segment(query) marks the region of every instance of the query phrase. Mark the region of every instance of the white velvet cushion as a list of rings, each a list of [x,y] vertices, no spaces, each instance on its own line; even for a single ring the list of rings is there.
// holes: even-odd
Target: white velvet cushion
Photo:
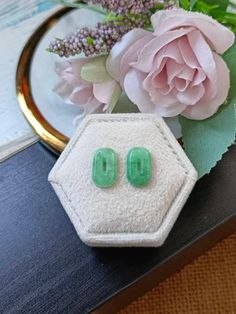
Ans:
[[[166,238],[191,191],[197,179],[197,174],[184,152],[168,128],[163,119],[156,115],[134,114],[89,115],[82,123],[69,143],[49,175],[49,179],[77,232],[83,241],[89,245],[100,246],[160,246]],[[101,147],[111,147],[118,155],[118,180],[112,188],[99,188],[92,182],[92,163],[94,152]],[[147,148],[151,152],[153,165],[152,180],[146,187],[138,188],[133,186],[128,182],[126,174],[126,160],[128,151],[133,147],[141,147]]]

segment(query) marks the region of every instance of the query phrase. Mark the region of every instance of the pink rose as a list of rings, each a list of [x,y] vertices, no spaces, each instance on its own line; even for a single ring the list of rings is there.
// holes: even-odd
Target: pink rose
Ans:
[[[181,9],[159,11],[152,16],[153,33],[140,29],[135,29],[126,34],[112,49],[107,61],[107,69],[110,75],[121,84],[130,100],[136,104],[141,112],[155,112],[164,117],[171,117],[180,114],[188,118],[198,120],[205,119],[213,115],[224,102],[227,97],[230,84],[229,70],[226,64],[219,55],[225,52],[234,42],[234,34],[230,30],[208,16],[198,13],[188,12]]]
[[[55,92],[68,102],[81,106],[84,110],[82,117],[87,114],[98,112],[103,112],[108,110],[108,105],[112,97],[115,88],[117,84],[114,80],[108,80],[103,82],[95,83],[90,82],[85,80],[81,77],[81,71],[83,66],[93,60],[92,58],[83,58],[85,59],[80,59],[61,62],[56,63],[55,70],[59,77],[60,77],[60,81],[54,89]]]

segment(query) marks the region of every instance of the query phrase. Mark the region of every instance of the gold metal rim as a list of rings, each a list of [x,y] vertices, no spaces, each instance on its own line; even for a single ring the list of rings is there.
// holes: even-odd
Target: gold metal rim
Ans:
[[[30,73],[32,60],[34,53],[39,41],[45,33],[55,25],[62,16],[72,10],[71,8],[63,8],[55,13],[42,23],[29,39],[26,44],[22,52],[18,63],[16,77],[16,92],[19,105],[26,119],[30,125],[43,142],[48,146],[57,152],[62,152],[66,145],[69,140],[69,138],[64,135],[54,128],[45,118],[41,113],[38,108],[34,100],[31,92],[30,79]]]

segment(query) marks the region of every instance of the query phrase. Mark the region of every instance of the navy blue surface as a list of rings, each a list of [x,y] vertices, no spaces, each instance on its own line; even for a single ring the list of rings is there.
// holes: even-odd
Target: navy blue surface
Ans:
[[[186,205],[167,241],[163,247],[158,249],[138,248],[132,249],[94,248],[87,247],[81,242],[55,194],[47,180],[48,174],[57,158],[38,143],[0,164],[0,313],[86,313],[103,301],[158,265],[205,232],[236,212],[236,181],[235,177],[236,161],[236,147],[233,147],[224,159],[210,175],[203,178],[197,185]]]

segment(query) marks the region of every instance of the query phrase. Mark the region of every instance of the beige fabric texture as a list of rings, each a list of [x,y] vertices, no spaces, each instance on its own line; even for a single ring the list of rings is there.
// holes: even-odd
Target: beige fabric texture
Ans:
[[[225,240],[184,268],[178,273],[171,277],[143,296],[138,299],[127,307],[120,311],[119,314],[236,314],[236,233]]]
[[[49,176],[49,180],[52,184],[73,224],[82,240],[89,245],[116,246],[160,246],[166,238],[192,189],[197,179],[197,174],[184,152],[168,128],[163,119],[156,115],[134,114],[121,114],[103,115],[89,115],[83,122],[59,159]],[[92,181],[92,164],[94,152],[101,147],[109,147],[115,150],[118,155],[118,180],[113,187],[106,189],[98,188]],[[145,147],[151,152],[153,163],[153,176],[149,185],[142,188],[133,187],[127,180],[126,171],[126,160],[128,151],[134,147]]]

